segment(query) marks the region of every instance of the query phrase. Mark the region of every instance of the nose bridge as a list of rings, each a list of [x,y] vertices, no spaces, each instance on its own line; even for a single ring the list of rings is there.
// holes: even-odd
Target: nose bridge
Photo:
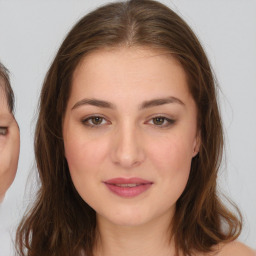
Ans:
[[[125,168],[130,168],[138,165],[143,161],[145,156],[144,155],[143,145],[142,145],[140,136],[139,129],[134,123],[128,120],[124,120],[117,128],[115,132],[114,137],[112,155],[113,162]]]

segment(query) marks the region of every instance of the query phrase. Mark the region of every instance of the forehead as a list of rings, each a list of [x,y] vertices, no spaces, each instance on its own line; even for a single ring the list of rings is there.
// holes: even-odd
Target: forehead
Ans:
[[[0,110],[4,110],[3,109],[8,107],[6,93],[5,83],[3,79],[3,78],[0,77]]]
[[[5,86],[5,82],[4,78],[0,75],[0,90],[5,88],[6,84]]]
[[[123,48],[101,50],[93,52],[84,58],[78,65],[73,74],[71,95],[74,92],[81,94],[86,91],[88,93],[92,93],[96,91],[104,96],[108,94],[112,96],[114,92],[124,95],[124,91],[128,97],[129,92],[136,90],[138,92],[148,93],[163,94],[167,91],[180,94],[184,96],[188,96],[188,90],[186,74],[178,60],[173,57],[170,53],[144,48],[127,48],[123,47]],[[162,97],[164,95],[158,95]]]

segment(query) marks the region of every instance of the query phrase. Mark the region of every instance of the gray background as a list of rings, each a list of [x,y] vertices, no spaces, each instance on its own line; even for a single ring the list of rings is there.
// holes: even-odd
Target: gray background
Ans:
[[[238,204],[244,216],[245,226],[239,240],[256,249],[256,113],[256,0],[161,0],[179,13],[189,24],[199,37],[209,57],[221,87],[220,98],[225,134],[225,157],[219,179],[220,189]],[[12,240],[15,228],[22,216],[25,208],[32,201],[36,185],[34,178],[35,174],[33,146],[33,138],[38,98],[44,76],[59,46],[66,34],[78,19],[94,8],[109,1],[107,0],[36,0],[0,0],[0,60],[11,70],[11,81],[16,97],[16,117],[20,126],[21,134],[21,152],[17,176],[4,201],[0,206],[0,256],[12,255]]]

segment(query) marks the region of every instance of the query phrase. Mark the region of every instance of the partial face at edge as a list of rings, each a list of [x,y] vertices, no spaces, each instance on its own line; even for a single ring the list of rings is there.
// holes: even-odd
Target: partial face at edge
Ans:
[[[10,113],[5,93],[3,86],[0,85],[0,201],[2,201],[7,190],[12,183],[16,174],[18,162],[20,145],[19,130],[17,123],[12,113]],[[0,83],[3,83],[2,79],[0,79]]]
[[[79,194],[96,212],[99,221],[106,221],[113,224],[131,226],[144,224],[158,219],[165,216],[169,221],[175,210],[175,204],[185,188],[189,176],[191,161],[198,151],[199,145],[199,139],[197,135],[197,112],[196,105],[188,89],[185,72],[178,62],[173,58],[157,52],[141,48],[122,48],[114,50],[104,50],[92,53],[81,62],[74,73],[71,93],[67,106],[63,127],[63,134],[66,157],[73,182]]]

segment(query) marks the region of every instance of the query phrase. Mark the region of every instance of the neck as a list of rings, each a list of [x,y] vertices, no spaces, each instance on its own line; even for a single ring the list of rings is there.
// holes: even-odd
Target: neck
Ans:
[[[139,256],[143,255],[152,256],[158,255],[159,256],[175,256],[175,249],[173,240],[171,239],[170,228],[170,218],[160,218],[149,223],[144,224],[137,226],[125,226],[115,225],[109,222],[102,217],[97,216],[97,225],[98,237],[97,242],[95,247],[95,251],[94,255],[99,256],[121,256]]]

